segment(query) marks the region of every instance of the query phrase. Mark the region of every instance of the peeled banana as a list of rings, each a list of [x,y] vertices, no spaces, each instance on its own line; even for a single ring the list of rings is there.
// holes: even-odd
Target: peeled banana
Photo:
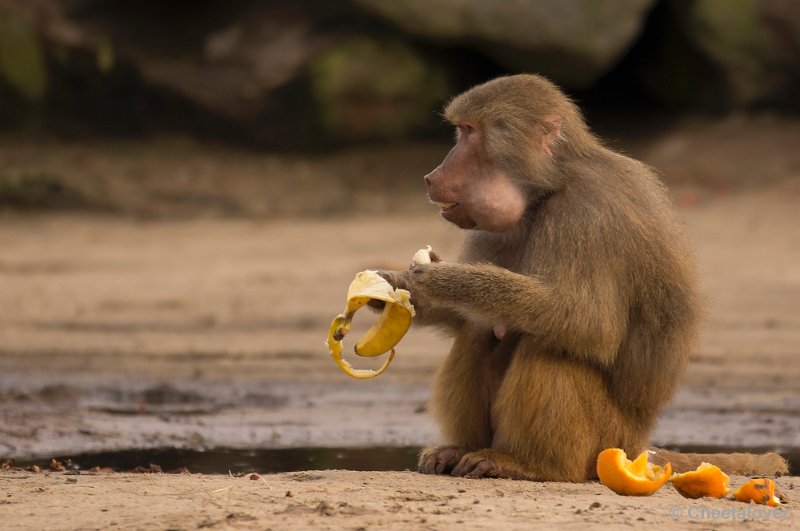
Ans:
[[[421,249],[415,253],[415,254],[412,258],[412,266],[417,265],[428,264],[432,263],[431,255],[432,249],[431,245],[427,245],[426,248]]]
[[[358,273],[348,289],[348,301],[344,312],[334,318],[329,328],[328,338],[326,342],[332,357],[339,367],[350,376],[363,379],[377,376],[384,372],[391,362],[395,354],[394,346],[400,341],[410,327],[414,312],[413,306],[410,302],[410,292],[404,289],[395,289],[375,271],[367,270]],[[380,318],[355,345],[355,353],[360,356],[373,357],[391,351],[385,363],[378,370],[366,369],[355,369],[342,356],[342,340],[349,331],[353,315],[371,300],[379,300],[385,303]]]

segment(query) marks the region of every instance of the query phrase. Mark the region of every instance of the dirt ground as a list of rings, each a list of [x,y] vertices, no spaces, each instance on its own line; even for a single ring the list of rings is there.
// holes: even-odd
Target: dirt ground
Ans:
[[[796,529],[800,510],[796,495],[783,507],[771,508],[727,500],[687,500],[669,486],[648,497],[625,497],[614,494],[599,483],[565,484],[502,480],[469,480],[460,478],[423,476],[413,472],[361,472],[333,470],[235,477],[220,475],[140,475],[129,474],[73,475],[15,472],[0,474],[0,514],[4,530],[83,529],[187,530],[192,529],[394,529],[398,530],[479,529],[694,529]],[[781,478],[777,483],[788,494],[799,492],[800,478]],[[737,486],[747,478],[733,477],[732,485]]]
[[[396,360],[383,376],[366,382],[350,379],[336,368],[322,345],[330,319],[342,309],[347,287],[355,272],[371,267],[405,267],[415,250],[429,243],[446,258],[455,256],[462,236],[421,205],[406,210],[312,219],[136,218],[97,214],[3,214],[0,226],[0,457],[46,458],[92,451],[171,447],[191,449],[242,448],[421,446],[437,440],[436,428],[424,412],[431,375],[447,351],[447,340],[427,330],[412,330],[399,346]],[[597,484],[559,484],[427,477],[408,472],[309,471],[258,476],[134,474],[71,475],[0,471],[0,519],[3,529],[385,528],[604,527],[720,528],[736,519],[748,519],[747,528],[763,528],[765,518],[781,521],[774,525],[797,526],[797,515],[788,512],[728,513],[748,506],[726,501],[688,501],[669,488],[645,499],[619,497]],[[700,348],[675,399],[663,415],[652,438],[656,445],[758,447],[797,452],[800,442],[800,168],[795,151],[764,166],[775,174],[755,184],[680,179],[672,184],[700,263],[707,313]],[[698,162],[682,158],[681,138],[668,138],[650,150],[650,160],[687,175]],[[800,478],[780,479],[790,510],[797,511]],[[715,152],[721,166],[730,167],[736,150]],[[750,171],[747,152],[740,165]]]

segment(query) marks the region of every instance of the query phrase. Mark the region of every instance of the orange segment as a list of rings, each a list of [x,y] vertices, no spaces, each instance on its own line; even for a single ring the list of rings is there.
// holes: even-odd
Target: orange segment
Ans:
[[[602,483],[618,494],[623,495],[650,495],[659,489],[668,479],[671,473],[671,466],[669,462],[664,468],[647,462],[648,455],[645,451],[633,461],[628,460],[624,450],[616,448],[611,448],[603,451],[598,455],[597,464],[597,474]]]
[[[734,498],[738,501],[745,502],[754,502],[757,504],[765,504],[774,507],[780,506],[780,501],[775,494],[775,486],[774,481],[768,478],[759,478],[748,481],[733,493]]]
[[[671,483],[680,494],[687,498],[695,499],[703,497],[723,498],[729,491],[729,477],[717,466],[707,463],[702,463],[696,470],[674,475],[670,479]]]

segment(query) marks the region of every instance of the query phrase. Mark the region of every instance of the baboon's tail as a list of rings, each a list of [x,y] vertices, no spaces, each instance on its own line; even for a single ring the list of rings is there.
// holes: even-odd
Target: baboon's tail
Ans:
[[[650,456],[649,461],[662,466],[669,462],[674,473],[680,473],[693,470],[704,462],[716,465],[724,472],[731,475],[753,476],[757,475],[774,476],[788,474],[788,465],[786,460],[776,453],[771,452],[762,454],[738,453],[723,453],[709,454],[683,453],[657,448],[650,448],[654,453]]]

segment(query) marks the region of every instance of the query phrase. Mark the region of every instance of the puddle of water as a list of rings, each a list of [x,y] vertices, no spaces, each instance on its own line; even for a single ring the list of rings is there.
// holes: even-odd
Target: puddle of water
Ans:
[[[256,472],[261,474],[310,470],[342,469],[364,471],[392,471],[415,470],[419,447],[371,447],[367,448],[307,448],[244,450],[220,449],[204,451],[173,449],[128,450],[111,452],[91,453],[57,457],[60,462],[70,462],[73,469],[87,470],[97,466],[111,468],[117,471],[133,470],[138,467],[147,468],[153,463],[166,472],[178,471],[185,467],[192,473],[219,474]],[[742,448],[711,446],[687,446],[673,449],[689,453],[719,453],[742,452],[761,453],[772,450],[764,448]],[[800,447],[778,452],[789,460],[791,474],[800,474]],[[37,465],[45,470],[50,460],[29,460],[16,463],[21,466]]]
[[[117,471],[133,470],[138,467],[146,468],[153,464],[158,465],[165,473],[186,468],[192,473],[217,474],[256,472],[260,474],[298,471],[339,469],[369,471],[390,471],[415,470],[419,447],[374,447],[369,448],[308,448],[245,450],[219,449],[206,451],[171,449],[131,450],[85,454],[57,457],[62,463],[70,462],[74,469],[87,470],[96,466],[112,468]],[[49,460],[16,461],[19,466],[37,465],[43,469],[47,468]]]

